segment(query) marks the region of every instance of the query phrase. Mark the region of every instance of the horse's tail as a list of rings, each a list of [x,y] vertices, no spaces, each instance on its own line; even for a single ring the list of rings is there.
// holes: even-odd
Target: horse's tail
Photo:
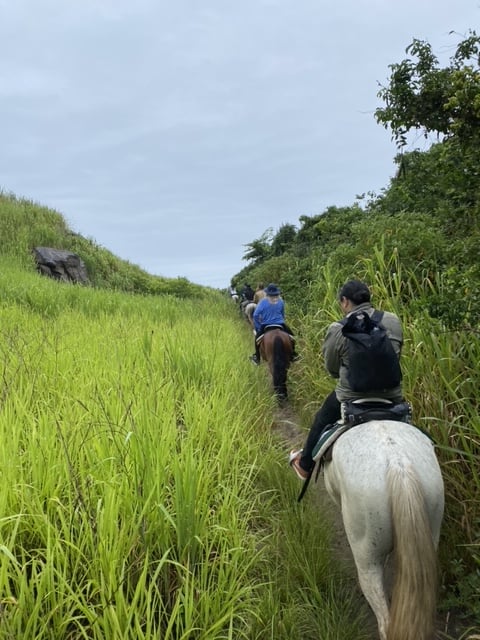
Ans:
[[[286,384],[287,376],[287,355],[284,342],[283,337],[278,335],[274,337],[273,350],[273,383],[274,389],[278,396],[284,399],[287,399],[287,388]]]
[[[391,503],[394,540],[394,557],[395,572],[387,640],[431,640],[434,634],[437,588],[437,557],[424,498],[418,478],[412,468],[389,467],[387,479]]]

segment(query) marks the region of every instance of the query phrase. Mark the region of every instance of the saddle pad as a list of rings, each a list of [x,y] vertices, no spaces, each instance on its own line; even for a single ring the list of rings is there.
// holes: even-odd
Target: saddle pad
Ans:
[[[313,450],[312,454],[313,460],[317,463],[316,468],[315,481],[317,481],[320,471],[323,465],[323,459],[338,437],[347,430],[351,428],[351,425],[344,424],[343,422],[337,422],[328,429],[320,436],[319,440]],[[314,466],[304,482],[297,501],[300,502],[305,494],[311,479],[314,473],[315,468]]]
[[[312,457],[315,462],[322,460],[328,449],[332,446],[339,436],[352,427],[352,425],[339,422],[336,423],[322,434],[312,452]]]
[[[263,339],[265,334],[269,331],[275,329],[280,329],[280,330],[285,332],[292,340],[292,336],[286,332],[283,327],[284,326],[279,325],[267,325],[267,326],[262,334],[256,338],[256,344],[260,344]]]

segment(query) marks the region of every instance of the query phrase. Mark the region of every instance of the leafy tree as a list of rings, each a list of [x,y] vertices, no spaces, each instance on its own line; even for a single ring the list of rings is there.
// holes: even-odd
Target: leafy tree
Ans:
[[[297,231],[295,225],[291,224],[283,224],[279,229],[273,238],[271,245],[271,252],[272,256],[279,256],[291,249],[295,239]]]
[[[399,147],[406,145],[406,134],[412,129],[423,130],[426,138],[429,133],[436,133],[442,136],[454,136],[466,143],[471,142],[472,136],[478,139],[480,126],[480,41],[475,32],[471,30],[469,37],[458,44],[455,54],[450,58],[450,65],[440,69],[438,60],[427,42],[415,39],[406,49],[406,53],[412,56],[399,63],[390,65],[391,73],[389,85],[380,89],[378,96],[386,103],[385,107],[376,109],[375,119],[386,128],[390,128]]]
[[[469,231],[476,218],[476,209],[479,198],[480,182],[478,178],[480,171],[478,155],[471,150],[468,154],[455,140],[451,139],[431,146],[425,153],[417,150],[397,156],[396,161],[399,166],[397,174],[391,181],[389,188],[380,195],[373,198],[367,203],[367,211],[391,215],[402,212],[428,214],[442,221],[445,234],[457,236],[460,224]]]
[[[255,264],[259,264],[266,260],[271,254],[272,229],[267,229],[258,239],[254,240],[250,243],[244,245],[247,249],[242,259],[247,261],[251,261]]]
[[[363,211],[357,203],[350,207],[341,207],[331,206],[326,209],[322,214],[310,217],[306,216],[301,216],[300,221],[302,225],[297,234],[295,244],[296,254],[300,256],[308,255],[315,248],[321,247],[325,250],[332,249],[339,244],[343,242],[349,242],[350,238],[350,225],[363,216]]]

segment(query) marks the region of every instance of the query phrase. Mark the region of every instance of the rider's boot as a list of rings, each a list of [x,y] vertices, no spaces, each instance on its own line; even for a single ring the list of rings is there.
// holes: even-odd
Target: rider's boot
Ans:
[[[259,348],[257,344],[255,344],[255,352],[251,357],[250,355],[250,359],[256,366],[260,365],[261,360]]]

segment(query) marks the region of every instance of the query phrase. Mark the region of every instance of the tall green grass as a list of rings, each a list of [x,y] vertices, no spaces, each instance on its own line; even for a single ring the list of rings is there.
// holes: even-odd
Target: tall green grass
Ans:
[[[275,403],[268,379],[248,363],[251,338],[229,302],[223,299],[183,300],[170,296],[152,297],[63,285],[7,263],[0,271],[0,341],[1,375],[0,402],[0,477],[0,634],[1,638],[72,639],[198,639],[367,638],[362,628],[366,610],[355,605],[350,582],[330,554],[330,533],[313,498],[296,507],[297,482],[288,469],[285,446],[272,435],[271,418]]]

